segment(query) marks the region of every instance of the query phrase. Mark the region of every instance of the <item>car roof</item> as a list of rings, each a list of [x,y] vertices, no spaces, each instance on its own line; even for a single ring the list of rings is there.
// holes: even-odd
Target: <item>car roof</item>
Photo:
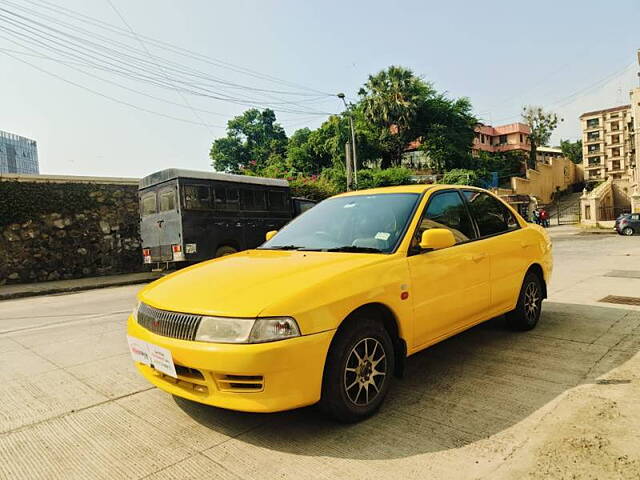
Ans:
[[[385,187],[381,187],[369,189],[351,191],[336,195],[337,197],[346,196],[351,196],[375,194],[408,193],[414,193],[421,194],[427,191],[433,190],[452,189],[470,189],[479,191],[483,191],[483,189],[477,187],[462,185],[434,184],[417,184],[413,185],[404,185]]]

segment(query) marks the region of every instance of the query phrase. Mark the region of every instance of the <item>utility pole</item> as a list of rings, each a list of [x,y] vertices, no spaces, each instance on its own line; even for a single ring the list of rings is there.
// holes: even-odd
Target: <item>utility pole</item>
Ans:
[[[347,191],[351,190],[352,180],[352,153],[350,140],[345,143],[346,172]]]
[[[349,113],[349,118],[351,134],[351,148],[352,154],[350,160],[348,155],[347,158],[348,165],[350,162],[353,167],[354,184],[356,191],[358,187],[357,168],[357,159],[356,146],[355,133],[353,119],[353,115]],[[336,96],[342,100],[346,110],[348,110],[348,106],[346,102],[344,93],[338,93]],[[349,173],[348,176],[348,189],[350,185],[349,180]],[[349,168],[346,170],[349,172]]]

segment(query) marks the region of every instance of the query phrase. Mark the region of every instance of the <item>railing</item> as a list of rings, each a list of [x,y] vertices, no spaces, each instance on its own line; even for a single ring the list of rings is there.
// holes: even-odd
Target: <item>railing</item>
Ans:
[[[598,210],[598,215],[597,220],[602,221],[610,221],[615,220],[619,216],[624,213],[630,213],[630,207],[614,207],[600,206]]]

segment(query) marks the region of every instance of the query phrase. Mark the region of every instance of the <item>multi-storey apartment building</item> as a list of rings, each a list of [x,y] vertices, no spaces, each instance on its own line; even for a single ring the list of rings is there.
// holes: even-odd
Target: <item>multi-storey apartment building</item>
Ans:
[[[585,172],[585,180],[604,180],[610,177],[616,180],[633,183],[635,162],[634,127],[633,110],[631,105],[624,105],[606,109],[584,113],[580,117],[582,130],[583,150],[583,164]],[[639,117],[636,121],[640,121]]]
[[[39,174],[39,167],[36,141],[4,131],[0,131],[0,173]]]

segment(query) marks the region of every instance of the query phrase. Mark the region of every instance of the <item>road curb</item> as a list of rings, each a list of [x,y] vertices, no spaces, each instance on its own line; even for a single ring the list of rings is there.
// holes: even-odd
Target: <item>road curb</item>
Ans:
[[[58,286],[44,287],[40,289],[28,289],[9,292],[2,292],[0,286],[0,301],[7,300],[30,297],[83,291],[113,287],[123,286],[148,283],[158,278],[162,275],[151,276],[132,279],[127,279],[108,281],[104,281],[80,285]]]

